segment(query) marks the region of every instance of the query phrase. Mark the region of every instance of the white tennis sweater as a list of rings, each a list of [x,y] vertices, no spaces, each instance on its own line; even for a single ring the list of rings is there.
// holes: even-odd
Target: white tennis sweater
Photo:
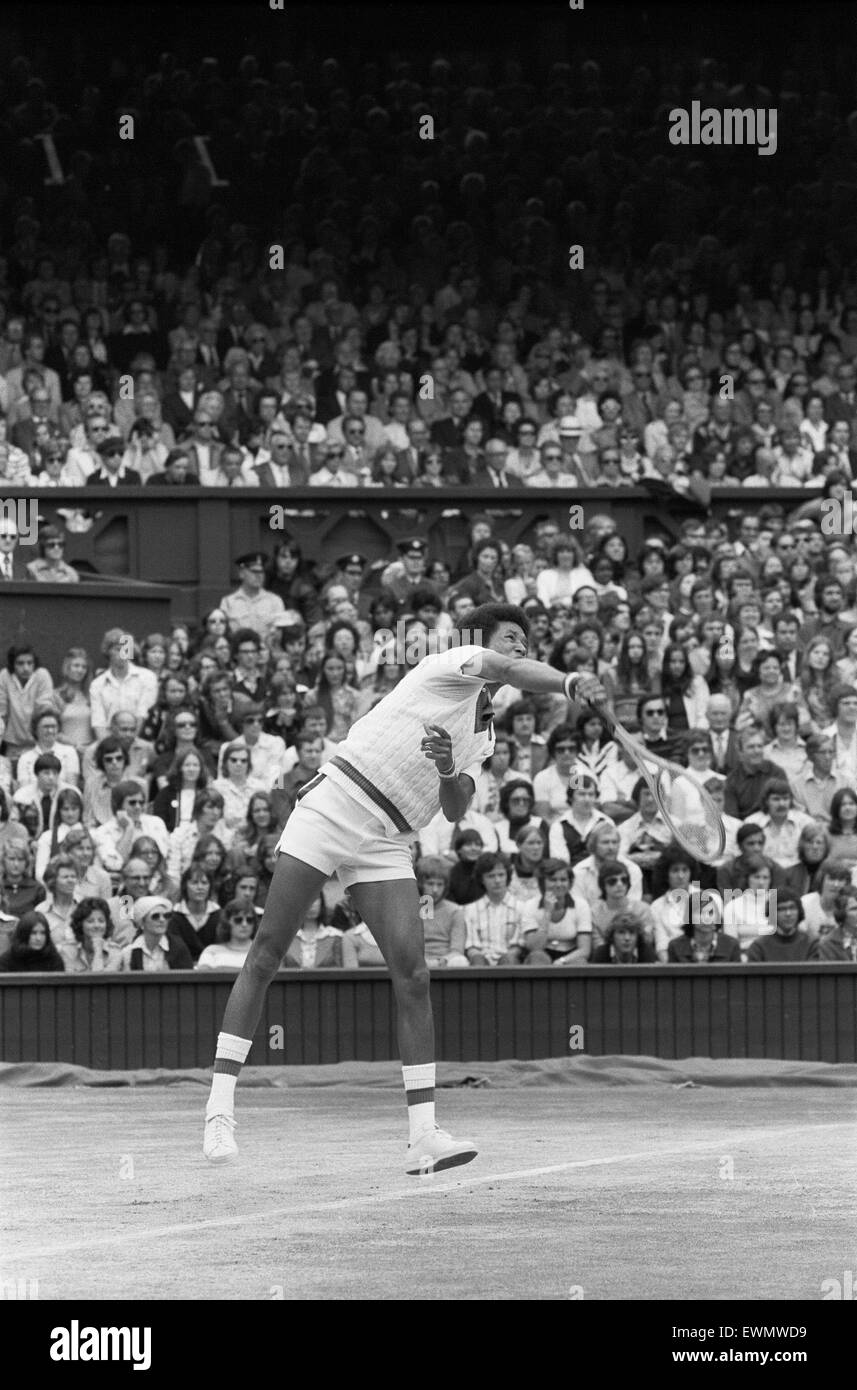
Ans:
[[[485,649],[468,644],[422,659],[381,702],[355,723],[334,757],[319,770],[380,819],[390,837],[408,841],[435,816],[439,808],[439,779],[435,764],[424,755],[419,744],[425,735],[424,724],[438,724],[450,734],[456,772],[468,774],[475,783],[483,763],[494,751],[493,709],[485,680],[479,675],[464,674],[460,668]]]

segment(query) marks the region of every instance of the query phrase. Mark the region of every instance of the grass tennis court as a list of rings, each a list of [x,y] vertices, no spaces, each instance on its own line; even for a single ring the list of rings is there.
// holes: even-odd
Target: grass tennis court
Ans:
[[[37,1279],[41,1299],[568,1299],[577,1288],[585,1299],[821,1299],[821,1282],[854,1268],[857,1254],[857,1108],[854,1089],[811,1085],[768,1087],[663,1084],[458,1088],[438,1092],[440,1123],[480,1143],[477,1162],[434,1177],[408,1179],[402,1171],[405,1101],[395,1089],[347,1085],[239,1091],[239,1162],[219,1169],[205,1164],[200,1149],[205,1088],[189,1082],[162,1087],[5,1089],[0,1100],[3,1157],[1,1280]]]

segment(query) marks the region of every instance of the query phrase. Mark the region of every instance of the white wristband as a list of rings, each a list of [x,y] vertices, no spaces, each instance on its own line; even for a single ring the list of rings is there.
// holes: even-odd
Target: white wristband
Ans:
[[[565,676],[563,684],[563,688],[566,699],[571,700],[574,698],[573,692],[577,682],[582,678],[579,673],[570,673]]]
[[[450,773],[444,773],[438,770],[438,775],[441,780],[452,780],[456,779],[458,775],[454,767]]]

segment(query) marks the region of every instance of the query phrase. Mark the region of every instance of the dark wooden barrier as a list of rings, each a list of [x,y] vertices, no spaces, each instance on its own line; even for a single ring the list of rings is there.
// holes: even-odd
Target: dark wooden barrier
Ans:
[[[99,667],[105,663],[99,651],[104,633],[109,627],[122,626],[137,635],[169,631],[170,620],[181,601],[177,591],[167,586],[132,582],[85,582],[75,585],[12,581],[0,585],[0,628],[3,658],[8,644],[25,640],[32,642],[40,658],[58,681],[63,657],[70,646],[83,646]]]
[[[309,561],[328,560],[355,550],[372,561],[389,559],[396,539],[416,532],[430,540],[431,556],[456,564],[466,547],[468,522],[478,512],[491,511],[497,536],[511,544],[531,538],[538,520],[549,516],[567,528],[572,504],[582,507],[584,521],[597,513],[612,516],[634,553],[646,536],[674,539],[683,518],[703,510],[695,503],[681,498],[657,499],[643,489],[564,491],[469,489],[291,489],[287,492],[252,489],[147,488],[138,490],[37,490],[25,495],[38,499],[42,518],[56,520],[58,509],[85,509],[93,520],[89,531],[68,535],[67,560],[93,574],[167,584],[178,590],[173,617],[199,618],[237,585],[234,556],[255,548],[272,553],[278,537],[291,536],[299,540]],[[788,510],[807,500],[802,490],[777,493],[766,490],[723,489],[712,503],[711,511],[721,518],[777,500]],[[281,519],[271,508],[282,507],[289,513]],[[283,519],[284,529],[272,529],[272,521]]]
[[[822,963],[813,965],[583,967],[576,969],[479,969],[438,971],[432,978],[439,1060],[543,1059],[582,1051],[590,1055],[644,1055],[670,1059],[698,1056],[857,1062],[857,965]],[[3,1061],[66,1061],[98,1069],[209,1067],[233,975],[177,973],[169,975],[0,976],[0,1032]],[[384,970],[320,971],[282,972],[273,981],[249,1063],[259,1065],[312,1064],[397,1058],[395,1018],[389,977]]]

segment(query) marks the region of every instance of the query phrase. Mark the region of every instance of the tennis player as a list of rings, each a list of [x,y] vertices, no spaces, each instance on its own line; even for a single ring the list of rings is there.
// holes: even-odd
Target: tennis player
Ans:
[[[236,1158],[234,1099],[236,1081],[259,1022],[266,991],[306,913],[326,880],[336,873],[378,943],[390,972],[397,1007],[398,1035],[410,1131],[405,1170],[409,1174],[429,1173],[472,1161],[478,1152],[472,1141],[455,1139],[435,1124],[434,1031],[412,844],[439,808],[453,824],[463,816],[473,796],[478,775],[494,746],[492,694],[503,684],[534,693],[555,693],[588,702],[606,699],[604,688],[592,674],[564,673],[527,657],[529,626],[523,610],[506,604],[486,604],[468,612],[457,633],[459,645],[420,660],[383,700],[353,725],[337,752],[302,789],[278,843],[279,854],[259,929],[228,1001],[216,1049],[212,1087],[206,1109],[203,1153],[211,1162],[224,1163]]]

